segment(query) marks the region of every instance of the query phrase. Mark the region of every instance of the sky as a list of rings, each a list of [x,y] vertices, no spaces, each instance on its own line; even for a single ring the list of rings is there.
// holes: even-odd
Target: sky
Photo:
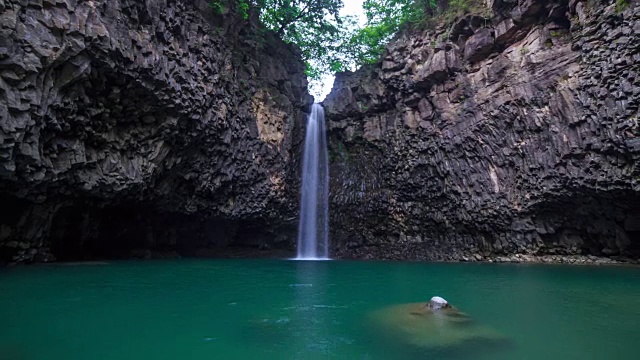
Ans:
[[[311,81],[313,89],[311,89],[311,93],[315,96],[315,102],[322,102],[326,96],[330,91],[333,85],[334,80],[334,76],[330,75],[326,75],[319,81]],[[364,25],[366,20],[362,6],[364,0],[343,0],[344,7],[340,10],[340,15],[343,16],[351,15],[358,16],[360,20],[360,25]]]

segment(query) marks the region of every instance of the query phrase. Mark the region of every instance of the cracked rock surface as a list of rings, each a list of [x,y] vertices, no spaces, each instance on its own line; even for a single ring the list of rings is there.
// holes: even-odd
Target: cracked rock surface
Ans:
[[[253,17],[246,22],[230,14],[215,15],[205,0],[0,0],[0,261],[43,261],[59,259],[124,256],[138,248],[194,253],[197,249],[234,243],[261,244],[268,239],[290,244],[297,211],[297,135],[310,100],[299,51],[261,30]]]
[[[591,256],[634,262],[640,255],[640,6],[633,0],[622,10],[606,1],[522,1],[492,0],[486,15],[467,15],[448,25],[419,33],[405,32],[389,45],[380,63],[354,72],[339,74],[331,93],[324,102],[329,126],[331,167],[331,227],[334,252],[338,257],[451,260],[521,260],[569,258],[588,262]]]

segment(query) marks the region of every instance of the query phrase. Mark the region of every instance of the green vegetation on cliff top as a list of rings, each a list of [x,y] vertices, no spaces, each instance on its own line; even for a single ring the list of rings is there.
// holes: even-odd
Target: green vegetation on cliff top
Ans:
[[[239,12],[246,20],[251,9],[255,9],[259,14],[261,22],[285,41],[298,45],[307,64],[307,75],[313,79],[318,79],[324,74],[354,69],[359,66],[377,62],[386,44],[397,32],[406,27],[424,28],[431,25],[437,20],[449,20],[456,16],[476,9],[482,5],[481,0],[365,0],[363,5],[367,21],[364,26],[359,26],[355,17],[338,15],[343,5],[343,0],[214,0],[209,3],[215,12],[223,12],[226,8]]]

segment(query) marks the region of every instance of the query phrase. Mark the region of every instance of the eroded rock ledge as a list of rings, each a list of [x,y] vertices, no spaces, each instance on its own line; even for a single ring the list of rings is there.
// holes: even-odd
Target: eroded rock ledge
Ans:
[[[304,68],[297,50],[258,29],[255,18],[248,22],[229,15],[215,15],[204,0],[0,0],[0,261],[33,261],[125,256],[133,249],[142,248],[191,253],[203,248],[234,243],[260,244],[268,239],[288,243],[295,230],[297,184],[294,130],[310,102]]]
[[[515,1],[488,1],[488,14],[466,16],[451,25],[420,33],[405,33],[389,45],[383,60],[375,66],[339,75],[325,104],[329,124],[332,166],[331,201],[331,236],[338,257],[450,260],[524,259],[530,261],[555,258],[596,259],[588,256],[602,256],[623,262],[640,258],[640,130],[638,110],[640,105],[640,6],[633,0],[622,10],[610,1]]]

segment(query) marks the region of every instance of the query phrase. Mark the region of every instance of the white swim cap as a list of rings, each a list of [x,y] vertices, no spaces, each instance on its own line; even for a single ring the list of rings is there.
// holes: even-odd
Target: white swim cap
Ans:
[[[435,297],[432,297],[429,303],[430,303],[431,308],[435,309],[439,309],[445,307],[448,303],[444,298],[437,296],[433,296]]]

